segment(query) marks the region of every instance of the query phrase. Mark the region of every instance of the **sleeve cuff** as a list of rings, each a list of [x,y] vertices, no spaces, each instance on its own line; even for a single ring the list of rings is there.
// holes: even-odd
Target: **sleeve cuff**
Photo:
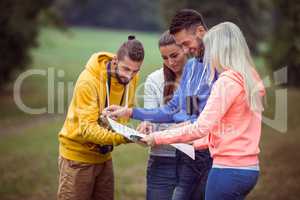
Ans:
[[[132,119],[141,120],[143,120],[144,116],[143,118],[142,111],[144,109],[137,108],[133,108],[132,111]]]
[[[115,138],[114,146],[117,146],[121,144],[125,144],[128,143],[124,136],[117,134],[116,133]]]

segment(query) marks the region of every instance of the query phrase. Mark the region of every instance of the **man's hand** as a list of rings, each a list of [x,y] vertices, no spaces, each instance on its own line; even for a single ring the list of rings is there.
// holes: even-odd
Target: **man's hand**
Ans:
[[[145,121],[141,123],[140,123],[137,128],[136,130],[141,133],[147,135],[153,132],[154,128],[153,126],[154,126],[152,123]]]
[[[99,119],[98,118],[98,123],[100,126],[105,128],[109,130],[113,130],[112,129],[109,122],[108,122],[107,118],[102,115],[101,115]]]
[[[124,107],[116,105],[112,105],[108,107],[103,110],[102,114],[103,116],[112,118],[116,119],[120,117],[125,117],[130,118],[132,115],[132,108]]]

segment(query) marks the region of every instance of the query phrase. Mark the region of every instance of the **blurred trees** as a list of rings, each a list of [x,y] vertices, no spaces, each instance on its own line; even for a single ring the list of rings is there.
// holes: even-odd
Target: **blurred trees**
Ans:
[[[38,33],[39,29],[39,19],[40,13],[48,8],[51,4],[53,0],[28,0],[24,1],[20,0],[0,0],[0,61],[0,88],[12,78],[13,72],[24,69],[25,67],[30,62],[29,50],[31,47],[36,46],[36,37]]]
[[[245,35],[251,50],[257,55],[262,55],[266,56],[269,66],[275,70],[288,65],[289,79],[289,84],[300,86],[300,37],[300,6],[298,0],[203,0],[154,0],[150,1],[146,0],[133,1],[129,0],[113,0],[109,1],[99,0],[28,0],[24,1],[18,0],[0,0],[0,87],[11,79],[15,71],[24,69],[30,60],[29,49],[37,45],[36,39],[39,29],[42,24],[67,25],[72,25],[104,27],[118,29],[129,29],[149,31],[162,31],[162,27],[167,28],[170,20],[176,11],[182,8],[191,8],[200,11],[203,15],[209,27],[224,21],[231,21],[237,24],[242,30]]]
[[[152,1],[144,0],[133,1],[131,0],[89,0],[87,1],[74,1],[68,6],[61,7],[61,12],[66,24],[69,25],[92,26],[112,28],[119,29],[151,31],[156,31],[160,29],[160,23],[161,19],[158,11],[159,9],[159,0],[150,0]],[[59,0],[62,1],[67,1],[65,0]]]
[[[272,11],[274,24],[272,28],[272,33],[268,41],[269,45],[269,51],[267,54],[267,60],[271,68],[275,70],[279,69],[283,67],[288,67],[288,85],[296,86],[300,86],[300,0],[273,0],[273,7]]]
[[[158,0],[149,1],[145,0],[134,1],[128,0],[113,0],[109,1],[99,0],[35,0],[0,0],[0,7],[0,90],[11,80],[12,80],[17,72],[25,69],[30,63],[30,49],[37,46],[37,38],[39,30],[42,25],[53,25],[63,27],[66,25],[74,25],[93,26],[113,28],[124,29],[147,30],[159,30],[160,26],[160,20],[158,11]]]

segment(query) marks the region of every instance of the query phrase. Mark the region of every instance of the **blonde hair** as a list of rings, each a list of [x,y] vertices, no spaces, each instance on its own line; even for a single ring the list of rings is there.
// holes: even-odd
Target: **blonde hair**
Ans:
[[[262,100],[259,93],[259,85],[258,81],[254,77],[254,71],[255,65],[251,56],[250,51],[247,44],[245,39],[241,31],[238,26],[233,23],[229,22],[223,22],[211,28],[204,36],[203,41],[205,47],[204,60],[204,65],[206,69],[210,66],[214,68],[218,67],[225,68],[229,68],[241,74],[244,79],[244,86],[246,91],[248,102],[250,106],[253,111],[263,111]],[[217,62],[218,66],[213,66],[213,61]],[[211,78],[209,81],[212,82]]]

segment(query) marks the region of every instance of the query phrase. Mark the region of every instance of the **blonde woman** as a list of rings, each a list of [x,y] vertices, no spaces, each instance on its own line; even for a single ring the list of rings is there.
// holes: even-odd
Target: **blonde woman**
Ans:
[[[218,80],[214,83],[211,94],[204,109],[195,123],[180,128],[158,132],[151,134],[142,140],[152,146],[173,143],[194,141],[208,135],[209,139],[209,147],[213,160],[213,166],[208,178],[205,196],[207,200],[239,200],[244,199],[247,195],[255,186],[259,175],[259,162],[258,158],[259,150],[259,144],[261,132],[261,114],[263,109],[261,100],[264,93],[264,88],[260,79],[255,70],[255,66],[252,60],[247,44],[243,35],[239,28],[235,24],[228,22],[224,22],[213,27],[204,37],[205,54],[204,59],[205,67],[212,69],[210,75],[202,78],[210,82],[214,79],[215,71],[219,72]],[[194,145],[197,150],[199,144],[195,141]]]

